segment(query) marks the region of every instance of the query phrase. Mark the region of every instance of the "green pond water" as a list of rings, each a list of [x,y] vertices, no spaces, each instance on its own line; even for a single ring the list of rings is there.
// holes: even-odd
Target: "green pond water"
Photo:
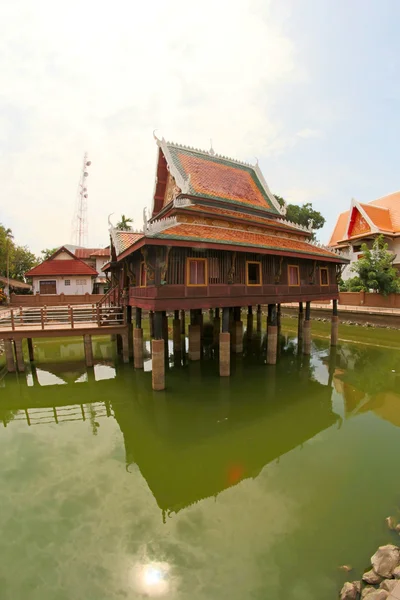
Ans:
[[[400,349],[379,331],[380,346],[373,345],[374,333],[369,331],[369,344],[344,342],[331,351],[328,339],[314,337],[312,359],[302,357],[289,327],[282,339],[278,366],[264,366],[256,337],[243,357],[232,359],[232,377],[220,379],[217,360],[207,352],[202,362],[172,366],[167,373],[167,391],[160,393],[151,392],[151,363],[147,359],[144,372],[135,372],[132,365],[122,365],[107,338],[95,341],[95,369],[84,368],[82,341],[35,341],[36,363],[21,375],[4,375],[0,382],[0,600],[97,600],[153,598],[207,600],[321,600],[335,598],[344,580],[359,578],[378,545],[399,540],[383,520],[390,514],[400,519]],[[350,575],[337,568],[348,563],[355,569]]]

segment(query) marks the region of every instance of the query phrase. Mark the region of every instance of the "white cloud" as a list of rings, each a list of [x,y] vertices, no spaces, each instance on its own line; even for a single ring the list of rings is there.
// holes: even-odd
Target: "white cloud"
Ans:
[[[323,137],[323,132],[318,129],[306,128],[297,132],[297,137],[299,137],[305,139],[317,139]]]
[[[293,136],[285,136],[283,124],[272,118],[270,109],[287,83],[303,79],[304,73],[296,63],[294,47],[271,12],[269,1],[260,5],[248,0],[218,1],[204,0],[199,11],[190,2],[179,0],[138,3],[127,0],[112,4],[71,0],[63,5],[47,0],[34,4],[27,0],[3,4],[0,9],[0,123],[4,125],[0,139],[0,173],[3,190],[3,209],[0,220],[13,227],[18,243],[28,243],[37,253],[41,248],[69,242],[79,171],[84,150],[88,150],[92,163],[89,181],[89,243],[94,244],[107,243],[107,213],[132,215],[140,227],[143,206],[150,206],[154,180],[156,150],[151,130],[159,128],[158,135],[188,144],[207,148],[211,137],[216,151],[247,160],[282,151],[293,144]]]

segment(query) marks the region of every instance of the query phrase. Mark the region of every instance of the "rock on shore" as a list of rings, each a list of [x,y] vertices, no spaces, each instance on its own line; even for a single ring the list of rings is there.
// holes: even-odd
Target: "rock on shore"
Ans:
[[[340,593],[340,600],[376,600],[386,600],[394,588],[398,584],[400,577],[400,548],[391,544],[379,547],[371,559],[372,568],[363,574],[362,581],[346,582],[343,587]]]

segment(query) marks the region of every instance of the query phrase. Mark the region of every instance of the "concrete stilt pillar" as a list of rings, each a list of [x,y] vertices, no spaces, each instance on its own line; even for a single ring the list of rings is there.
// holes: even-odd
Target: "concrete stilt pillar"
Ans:
[[[34,352],[33,341],[32,337],[27,339],[28,345],[29,356],[30,362],[34,362]]]
[[[306,307],[304,323],[303,328],[303,354],[307,355],[311,355],[311,332],[310,309],[310,302],[306,302]]]
[[[157,391],[161,391],[165,389],[165,353],[164,346],[165,344],[164,339],[152,339],[152,386],[153,390]]]
[[[219,336],[219,350],[220,372],[220,377],[230,377],[230,335],[229,331],[230,323],[230,312],[229,308],[223,308],[222,321],[222,331]]]
[[[16,372],[16,366],[14,354],[13,343],[11,340],[7,339],[4,340],[5,349],[6,363],[7,371],[10,372]]]
[[[257,308],[257,333],[261,333],[262,331],[262,314],[261,305],[258,305]]]
[[[230,377],[230,332],[221,332],[219,335],[219,351],[220,373],[221,377]]]
[[[116,340],[117,354],[120,355],[122,354],[122,338],[121,334],[116,334]]]
[[[17,366],[19,372],[23,372],[25,371],[25,367],[23,353],[22,344],[22,340],[15,340],[15,350]]]
[[[121,337],[122,345],[122,355],[123,361],[125,364],[129,363],[129,336],[127,332],[119,336]]]
[[[133,334],[134,356],[134,369],[143,369],[143,329],[141,328],[135,327]]]
[[[189,325],[189,360],[196,361],[200,360],[201,356],[201,329],[200,325]]]
[[[181,352],[182,348],[181,322],[179,318],[175,318],[173,321],[173,349],[174,353],[176,353]],[[179,316],[179,311],[176,311],[178,314]]]
[[[338,323],[339,325],[338,317],[337,304],[337,300],[333,300],[333,308],[331,324],[331,346],[336,346],[338,341]]]
[[[184,335],[185,335],[186,331],[185,330],[185,311],[183,310],[180,311],[181,329],[181,334]]]
[[[86,333],[83,337],[84,345],[84,349],[86,366],[89,367],[93,367],[93,354],[92,343],[92,339],[91,335],[87,334]]]
[[[273,365],[276,364],[277,352],[278,329],[277,324],[277,318],[276,305],[268,305],[268,314],[269,314],[267,330],[267,364]]]
[[[298,321],[298,342],[301,343],[303,339],[304,318],[303,306],[303,302],[299,302]]]
[[[253,313],[252,306],[249,306],[248,308],[247,319],[247,336],[249,337],[252,335],[253,331]]]
[[[211,307],[211,309],[209,309],[209,321],[212,322],[213,322],[214,316],[214,311]]]
[[[234,321],[233,325],[234,335],[234,340],[233,344],[232,349],[234,353],[242,353],[243,351],[243,325],[242,321],[238,320],[240,321]]]
[[[277,318],[278,336],[279,336],[281,332],[281,304],[277,304]]]

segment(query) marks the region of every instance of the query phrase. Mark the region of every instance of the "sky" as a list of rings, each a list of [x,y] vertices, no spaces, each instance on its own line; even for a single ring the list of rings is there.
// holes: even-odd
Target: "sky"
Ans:
[[[206,150],[212,145],[216,152],[255,164],[257,158],[271,190],[291,203],[309,202],[327,218],[319,240],[327,243],[338,213],[348,208],[352,197],[364,203],[399,189],[400,89],[400,39],[398,32],[400,1],[391,0],[203,0],[199,3],[188,0],[155,0],[146,3],[135,0],[95,1],[14,0],[0,4],[0,223],[12,228],[16,242],[38,254],[42,249],[72,242],[72,226],[83,154],[87,151],[91,162],[88,179],[88,245],[95,247],[108,244],[108,214],[115,223],[122,213],[134,219],[134,227],[142,228],[144,206],[151,210],[157,150],[153,135]]]

